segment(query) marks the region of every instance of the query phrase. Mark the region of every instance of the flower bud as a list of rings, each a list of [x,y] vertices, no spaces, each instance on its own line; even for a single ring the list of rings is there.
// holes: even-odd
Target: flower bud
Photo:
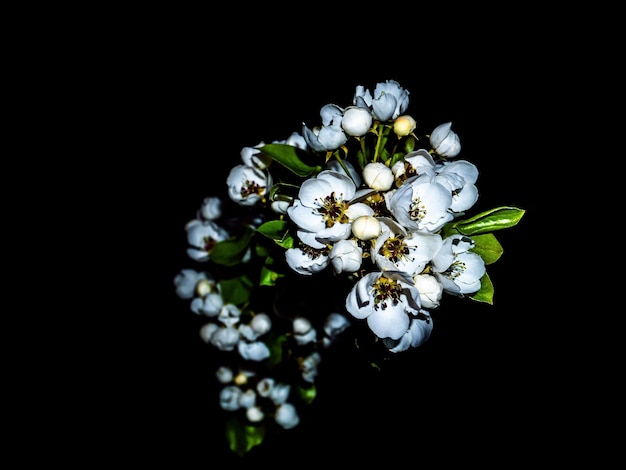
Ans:
[[[407,115],[402,115],[395,120],[393,124],[393,130],[397,136],[402,137],[406,136],[413,132],[417,126],[415,119],[411,116]]]
[[[461,149],[460,140],[457,134],[451,130],[451,122],[447,122],[436,127],[430,137],[430,143],[438,155],[445,157],[454,157],[458,155]]]
[[[361,216],[354,220],[352,224],[352,232],[354,236],[361,240],[370,240],[376,238],[380,235],[382,231],[382,227],[380,223],[376,217],[372,216]]]
[[[394,181],[394,176],[392,170],[384,164],[379,162],[373,162],[366,165],[363,170],[363,178],[366,184],[372,189],[378,191],[386,191],[390,189]]]
[[[371,127],[373,119],[369,109],[355,106],[351,106],[345,109],[342,119],[341,126],[346,134],[359,137],[365,135]]]

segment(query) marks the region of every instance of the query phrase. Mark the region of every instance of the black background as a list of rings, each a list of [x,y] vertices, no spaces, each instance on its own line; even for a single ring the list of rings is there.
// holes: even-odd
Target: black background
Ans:
[[[108,123],[113,135],[130,138],[122,156],[111,155],[111,165],[118,167],[112,189],[118,185],[132,193],[118,235],[127,240],[134,267],[125,276],[128,296],[123,309],[125,354],[114,385],[109,383],[114,429],[106,447],[121,460],[145,464],[159,462],[187,468],[239,464],[323,465],[333,463],[398,465],[401,461],[477,464],[533,463],[546,454],[557,460],[564,443],[553,438],[573,421],[564,401],[562,383],[572,374],[565,348],[554,345],[566,336],[559,321],[564,313],[545,304],[546,282],[554,281],[555,273],[537,274],[538,265],[550,249],[545,242],[547,188],[536,160],[549,111],[540,112],[538,95],[520,82],[541,87],[543,94],[557,92],[554,83],[536,76],[528,50],[512,48],[503,56],[489,43],[465,46],[461,43],[446,54],[433,54],[414,45],[400,55],[393,47],[357,54],[319,46],[290,53],[282,35],[246,42],[245,47],[189,44],[182,39],[132,46],[110,79],[125,98],[120,120]],[[417,121],[420,133],[428,133],[437,125],[451,120],[463,146],[459,157],[472,161],[480,170],[478,211],[506,204],[528,210],[518,226],[496,234],[505,250],[501,260],[487,268],[495,287],[494,306],[446,297],[433,313],[435,327],[430,340],[419,348],[405,352],[379,373],[349,353],[325,359],[318,380],[318,398],[302,415],[300,426],[279,436],[272,435],[242,459],[231,452],[224,437],[211,366],[212,349],[197,334],[203,323],[174,292],[173,279],[180,269],[195,266],[186,255],[184,224],[194,217],[203,197],[224,193],[226,173],[239,161],[240,148],[287,137],[303,124],[319,124],[319,109],[326,104],[349,105],[357,85],[370,87],[392,78],[411,93],[408,111]]]

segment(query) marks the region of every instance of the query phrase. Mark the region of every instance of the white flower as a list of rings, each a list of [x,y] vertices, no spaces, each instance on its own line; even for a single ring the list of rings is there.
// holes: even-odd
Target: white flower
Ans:
[[[329,265],[329,261],[328,250],[320,250],[304,245],[300,246],[300,247],[287,249],[285,253],[285,258],[287,263],[291,269],[300,274],[308,276],[321,271]]]
[[[174,281],[176,288],[176,294],[183,299],[192,299],[196,293],[196,287],[199,281],[206,278],[206,274],[198,272],[192,269],[183,269],[175,276]]]
[[[346,299],[346,310],[357,319],[367,319],[367,323],[371,330],[380,338],[400,339],[408,330],[411,317],[418,314],[421,308],[419,293],[412,280],[403,273],[388,271],[383,272],[373,272],[365,275],[353,286]]]
[[[217,348],[222,351],[233,351],[235,347],[239,343],[240,335],[239,331],[235,328],[231,327],[224,327],[222,328],[217,328],[210,337],[210,343]]]
[[[221,217],[222,213],[222,200],[217,197],[206,197],[203,201],[197,215],[199,219],[206,220],[215,220]]]
[[[233,380],[234,376],[232,369],[226,366],[219,366],[216,372],[216,377],[219,382],[225,384],[230,382]]]
[[[308,146],[317,151],[332,151],[338,149],[347,142],[347,136],[341,126],[341,122],[343,115],[343,109],[333,104],[328,104],[321,109],[320,114],[322,121],[322,127],[317,127],[312,130],[303,124],[302,134]]]
[[[452,122],[447,122],[436,127],[431,134],[430,139],[430,143],[437,154],[443,157],[454,158],[460,153],[461,147],[459,136],[455,132],[451,130]]]
[[[248,389],[242,393],[239,397],[239,404],[241,408],[250,408],[256,404],[256,395],[255,391],[251,389]]]
[[[428,274],[418,274],[412,277],[420,294],[421,304],[423,308],[432,309],[438,307],[442,298],[443,288],[442,284],[437,279],[435,276]]]
[[[371,112],[369,109],[356,106],[350,106],[345,109],[341,123],[341,126],[346,134],[359,137],[365,135],[370,130],[373,120]]]
[[[429,338],[433,328],[433,323],[432,318],[423,311],[422,311],[420,316],[412,319],[408,330],[399,340],[383,339],[383,343],[388,347],[390,352],[395,353],[407,350],[410,347],[417,347],[424,343]]]
[[[247,360],[257,361],[261,361],[270,357],[270,351],[268,347],[265,343],[258,341],[249,343],[244,341],[240,341],[237,345],[240,356]]]
[[[225,387],[220,391],[219,398],[219,403],[221,407],[225,410],[229,411],[233,411],[239,409],[239,398],[243,391],[238,387],[234,385],[230,385]]]
[[[402,271],[411,275],[422,272],[432,258],[442,245],[442,239],[440,235],[427,232],[421,232],[417,231],[406,234],[396,229],[395,225],[383,223],[383,231],[372,246],[371,253],[372,260],[382,270]]]
[[[399,223],[409,231],[420,230],[435,232],[442,228],[445,224],[453,219],[452,213],[448,210],[452,202],[452,194],[448,189],[439,183],[433,181],[433,176],[425,173],[419,176],[407,179],[402,186],[396,190],[385,193],[388,208]]]
[[[324,331],[326,335],[332,338],[338,335],[351,325],[347,317],[341,313],[333,312],[326,317],[324,324]]]
[[[252,406],[246,409],[246,415],[247,419],[251,422],[260,422],[264,419],[265,415],[259,406]]]
[[[472,239],[459,234],[455,234],[444,239],[442,246],[432,261],[433,273],[442,284],[444,291],[456,295],[462,295],[477,292],[481,287],[481,279],[486,272],[485,263],[481,256],[476,253],[469,251],[476,245]]]
[[[329,170],[319,172],[316,177],[308,179],[302,183],[297,198],[288,210],[288,214],[291,220],[304,230],[316,234],[315,238],[322,243],[332,243],[349,237],[351,232],[351,224],[354,219],[362,215],[373,215],[373,210],[364,203],[349,203],[356,191],[356,187],[353,181],[345,174]]]
[[[458,161],[444,162],[438,169],[434,181],[441,183],[451,191],[452,199],[450,210],[456,213],[462,213],[472,207],[478,201],[478,190],[475,184],[478,177],[478,168],[473,164],[464,160],[456,160]]]
[[[355,240],[350,239],[348,240],[341,240],[335,243],[329,253],[329,258],[335,272],[336,273],[346,272],[351,273],[358,271],[361,266],[363,253],[363,249],[359,246]]]
[[[274,418],[277,424],[278,424],[285,429],[290,429],[298,425],[300,420],[296,410],[292,404],[288,403],[284,403],[277,408],[275,414]]]
[[[386,121],[397,118],[407,109],[409,102],[409,92],[401,87],[397,81],[393,80],[386,80],[388,81],[378,83],[375,87],[371,104],[374,117],[381,121]]]
[[[272,184],[272,178],[270,174],[259,169],[248,165],[240,164],[232,168],[227,178],[228,193],[231,200],[243,206],[253,206],[259,203],[263,197],[267,195]]]
[[[377,162],[370,162],[363,168],[363,178],[368,187],[377,191],[387,191],[392,187],[394,180],[394,176],[391,169],[383,163]]]
[[[211,251],[216,243],[227,239],[229,236],[228,232],[213,221],[209,220],[205,220],[194,219],[187,223],[185,227],[187,234],[187,239],[189,246],[187,253],[191,258],[197,261],[204,262],[209,260]]]
[[[260,143],[253,147],[243,147],[240,153],[243,164],[247,167],[251,167],[256,168],[260,170],[264,170],[270,166],[272,159],[267,156],[258,149],[266,144],[264,142],[260,142]]]

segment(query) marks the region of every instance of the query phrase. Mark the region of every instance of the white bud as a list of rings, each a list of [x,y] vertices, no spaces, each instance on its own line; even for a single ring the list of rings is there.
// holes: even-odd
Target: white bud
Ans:
[[[361,240],[370,240],[376,238],[380,235],[382,231],[382,227],[380,223],[376,217],[372,216],[362,216],[353,221],[351,229],[354,236]]]
[[[461,147],[460,140],[457,134],[451,130],[451,122],[447,122],[436,127],[430,137],[430,143],[438,155],[445,157],[455,157],[460,153]]]
[[[373,119],[369,109],[355,106],[351,106],[346,108],[341,121],[341,126],[346,134],[359,137],[365,135],[371,127]]]
[[[390,189],[394,181],[394,176],[392,170],[384,164],[379,162],[371,162],[366,165],[363,170],[363,178],[366,184],[372,189],[378,191],[386,191]]]
[[[403,137],[408,135],[416,129],[417,125],[415,120],[412,116],[406,115],[402,115],[395,120],[393,125],[393,129],[396,135]]]

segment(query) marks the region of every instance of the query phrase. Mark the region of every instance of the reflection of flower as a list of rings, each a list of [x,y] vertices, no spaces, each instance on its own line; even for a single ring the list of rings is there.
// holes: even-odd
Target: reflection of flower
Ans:
[[[470,161],[459,159],[462,144],[450,121],[436,126],[429,135],[417,135],[418,121],[407,113],[410,93],[394,80],[376,83],[373,91],[359,84],[349,105],[327,104],[320,109],[321,124],[312,128],[303,123],[301,133],[292,132],[286,139],[244,147],[227,177],[225,196],[211,195],[202,200],[195,219],[186,224],[188,257],[197,264],[197,269],[184,268],[173,277],[177,296],[189,301],[192,312],[208,320],[200,331],[200,337],[218,351],[220,365],[214,375],[220,388],[219,406],[235,418],[227,423],[227,434],[232,450],[241,455],[262,442],[266,431],[276,427],[288,430],[300,424],[300,408],[314,401],[320,364],[346,335],[353,334],[355,343],[373,364],[422,345],[430,337],[434,324],[432,311],[441,306],[444,293],[491,305],[494,291],[486,267],[500,258],[502,248],[492,232],[515,226],[526,212],[520,208],[504,206],[467,216],[478,200],[478,168]]]

